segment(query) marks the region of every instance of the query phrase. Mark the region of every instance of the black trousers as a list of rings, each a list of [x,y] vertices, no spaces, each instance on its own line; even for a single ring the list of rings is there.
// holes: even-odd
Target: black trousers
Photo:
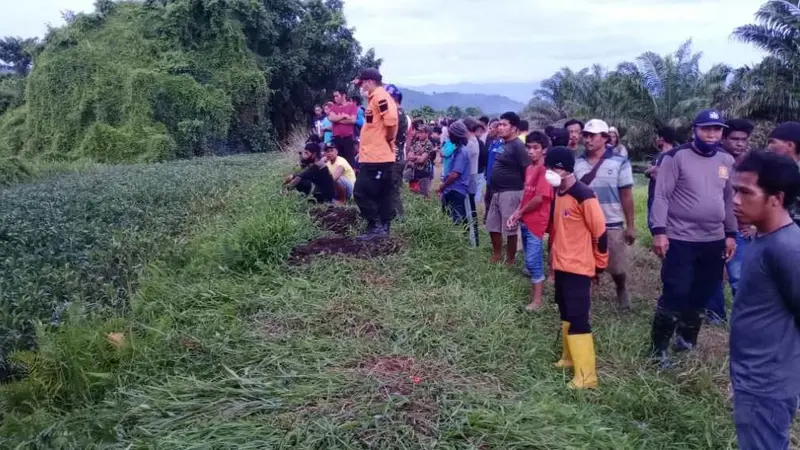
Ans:
[[[354,189],[354,199],[360,210],[361,214],[371,227],[379,224],[390,224],[394,214],[394,207],[392,200],[393,167],[395,162],[386,163],[361,163]]]
[[[672,336],[676,331],[686,343],[696,345],[708,299],[713,296],[723,277],[724,263],[723,254],[725,246],[724,240],[708,242],[689,242],[670,239],[668,251],[662,264],[661,275],[663,285],[662,294],[658,301],[652,329],[654,350],[662,351],[666,349]]]
[[[333,142],[337,148],[339,156],[343,158],[349,163],[351,167],[355,168],[355,142],[353,137],[341,137],[333,136]]]
[[[560,271],[555,271],[555,297],[559,310],[561,320],[570,323],[568,334],[573,335],[591,333],[590,317],[591,295],[591,277]]]

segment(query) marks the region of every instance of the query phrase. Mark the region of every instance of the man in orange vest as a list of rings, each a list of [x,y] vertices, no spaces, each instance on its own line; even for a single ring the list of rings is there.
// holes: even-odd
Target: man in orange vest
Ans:
[[[354,198],[368,226],[366,234],[359,237],[361,239],[371,239],[388,235],[392,218],[394,214],[394,206],[392,202],[392,169],[396,158],[395,143],[398,127],[398,112],[396,104],[382,85],[382,76],[377,69],[370,68],[363,70],[357,80],[357,84],[364,96],[368,98],[365,120],[360,136],[359,170],[354,190]]]

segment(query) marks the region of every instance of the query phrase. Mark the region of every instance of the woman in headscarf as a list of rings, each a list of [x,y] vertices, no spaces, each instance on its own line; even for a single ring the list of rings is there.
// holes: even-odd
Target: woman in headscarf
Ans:
[[[610,127],[609,132],[610,140],[609,145],[613,150],[613,154],[628,158],[628,153],[627,149],[620,141],[620,136],[618,130],[614,127]]]

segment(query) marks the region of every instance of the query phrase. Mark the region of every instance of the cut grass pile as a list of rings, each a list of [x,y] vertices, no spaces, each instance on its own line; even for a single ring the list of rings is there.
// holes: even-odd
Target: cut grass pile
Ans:
[[[570,392],[565,386],[571,375],[551,365],[559,356],[558,314],[552,305],[538,315],[524,313],[529,284],[519,272],[490,264],[488,248],[469,250],[465,236],[442,216],[437,202],[408,197],[407,218],[395,228],[403,244],[391,255],[371,257],[317,256],[300,265],[288,264],[292,249],[327,233],[315,225],[306,203],[278,191],[285,160],[265,171],[262,181],[239,189],[235,202],[165,258],[145,269],[127,315],[109,319],[68,313],[62,327],[39,330],[39,352],[16,354],[13,359],[31,370],[26,379],[0,386],[0,447],[39,448],[121,448],[201,449],[212,448],[458,448],[725,449],[735,445],[728,401],[724,343],[707,338],[725,331],[709,330],[697,355],[670,372],[658,373],[645,359],[653,303],[658,287],[658,262],[642,247],[633,248],[632,293],[636,303],[632,313],[621,315],[612,307],[610,279],[595,292],[594,319],[601,387],[594,392]],[[127,342],[118,350],[104,337],[109,332],[123,332]]]

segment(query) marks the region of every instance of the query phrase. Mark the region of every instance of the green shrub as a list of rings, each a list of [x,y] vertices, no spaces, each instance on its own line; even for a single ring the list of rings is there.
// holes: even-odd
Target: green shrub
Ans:
[[[59,324],[67,304],[85,303],[90,311],[124,311],[147,262],[165,251],[206,214],[220,210],[231,193],[244,183],[250,183],[263,177],[266,158],[238,158],[207,159],[165,164],[121,167],[102,167],[94,171],[56,176],[37,183],[14,185],[0,191],[0,267],[0,354],[10,349],[34,347],[34,327],[38,322]]]
[[[122,3],[100,15],[80,15],[66,26],[51,33],[28,78],[25,111],[12,120],[3,120],[14,138],[2,138],[9,154],[23,150],[27,156],[42,156],[53,161],[85,157],[108,163],[151,161],[228,152],[229,146],[242,150],[268,150],[270,123],[257,123],[268,101],[265,75],[244,44],[244,37],[235,25],[229,9],[217,3],[213,27],[202,30],[202,40],[190,42],[173,31],[180,28],[175,20],[188,20],[179,6],[190,2],[172,2],[165,7],[154,4]]]

